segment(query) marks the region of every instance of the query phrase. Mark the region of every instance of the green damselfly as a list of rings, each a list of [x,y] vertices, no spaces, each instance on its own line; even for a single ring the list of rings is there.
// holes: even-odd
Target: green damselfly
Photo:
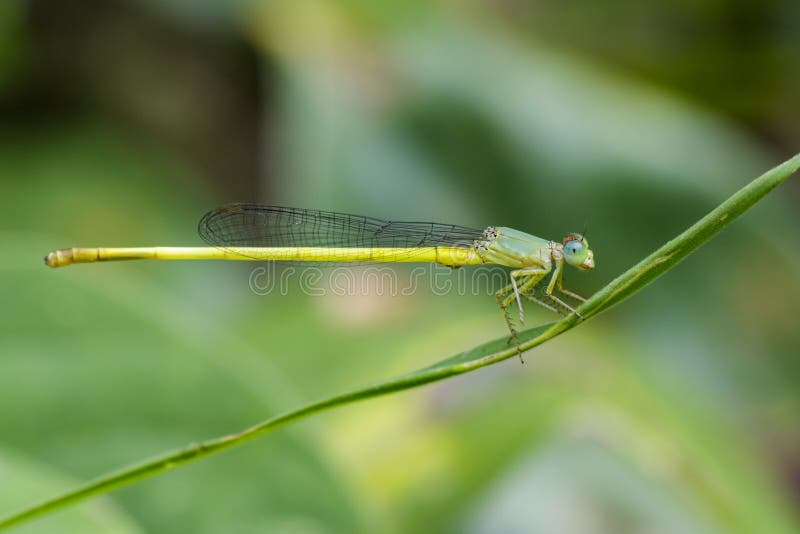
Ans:
[[[462,226],[428,222],[407,222],[387,221],[370,217],[317,210],[248,204],[230,204],[207,213],[200,221],[197,231],[211,247],[67,248],[48,253],[44,262],[52,268],[77,263],[137,259],[209,259],[275,261],[316,264],[325,263],[421,262],[436,263],[452,267],[487,264],[511,268],[508,284],[495,293],[511,336],[511,342],[518,346],[515,327],[508,310],[513,302],[517,305],[520,322],[524,321],[522,299],[527,299],[558,313],[579,313],[565,298],[583,302],[584,298],[562,287],[564,264],[583,270],[594,268],[594,256],[584,235],[570,232],[559,242],[544,239],[512,228],[492,226],[482,230]]]

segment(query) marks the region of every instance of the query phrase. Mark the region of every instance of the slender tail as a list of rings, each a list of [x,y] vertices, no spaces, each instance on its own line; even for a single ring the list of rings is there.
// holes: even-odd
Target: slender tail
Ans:
[[[84,263],[139,259],[162,260],[219,260],[329,262],[342,262],[346,263],[361,262],[433,262],[451,266],[478,264],[483,261],[473,250],[451,247],[387,248],[277,247],[158,247],[104,248],[69,248],[56,250],[45,256],[45,264],[50,267],[61,267],[76,263]]]

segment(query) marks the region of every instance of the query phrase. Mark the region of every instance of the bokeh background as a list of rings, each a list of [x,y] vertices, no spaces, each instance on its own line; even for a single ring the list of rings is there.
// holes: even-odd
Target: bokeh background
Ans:
[[[437,220],[479,227],[501,223],[554,239],[586,226],[598,266],[593,273],[567,273],[568,286],[588,295],[691,223],[746,182],[800,149],[800,5],[795,0],[639,2],[482,0],[178,1],[87,1],[2,0],[0,15],[0,515],[60,492],[104,472],[194,441],[232,432],[304,402],[415,369],[500,335],[506,330],[492,296],[436,295],[423,285],[414,295],[329,297],[257,295],[247,285],[251,266],[227,263],[133,262],[46,269],[42,255],[66,246],[194,245],[196,220],[207,210],[228,201],[254,201],[355,212],[395,219]],[[791,533],[800,529],[800,252],[800,187],[790,181],[677,268],[624,304],[529,354],[525,367],[512,360],[470,375],[324,414],[229,452],[143,482],[19,528],[18,532],[292,532]],[[528,309],[529,324],[553,319],[545,310]]]

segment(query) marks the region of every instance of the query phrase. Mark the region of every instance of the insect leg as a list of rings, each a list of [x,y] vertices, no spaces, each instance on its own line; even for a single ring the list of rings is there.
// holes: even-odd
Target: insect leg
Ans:
[[[511,271],[510,275],[512,284],[514,288],[514,294],[518,306],[520,322],[524,323],[524,314],[520,294],[535,286],[549,271],[549,269],[537,267],[533,268],[527,268]],[[517,277],[522,280],[522,284],[518,288],[516,281]]]
[[[514,284],[509,284],[496,292],[496,298],[510,333],[509,344],[513,343],[516,347],[521,363],[525,363],[522,355],[523,353],[519,344],[516,331],[507,308],[514,299],[514,294],[508,294],[515,289]]]
[[[519,293],[519,289],[516,282],[516,278],[515,273],[517,272],[512,272],[510,277],[511,281],[511,285],[513,286],[513,292],[517,303],[519,315],[520,323],[524,323],[524,315]]]
[[[543,307],[560,315],[564,315],[563,310],[560,310],[543,301],[528,293],[524,293],[523,296],[530,301],[535,303]]]
[[[571,291],[561,288],[563,287],[558,287],[558,291],[573,298],[582,302],[586,302],[587,299]]]
[[[577,310],[553,294],[554,287],[562,274],[563,264],[563,259],[559,260],[556,260],[556,264],[554,273],[547,287],[546,292],[548,297],[572,312],[582,319],[583,317]]]
[[[524,294],[538,283],[549,271],[549,269],[541,268],[526,268],[517,270],[510,272],[511,283],[498,291],[496,294],[497,301],[511,334],[510,343],[512,342],[516,345],[520,358],[523,363],[522,352],[518,341],[517,334],[507,308],[516,300],[518,306],[520,322],[524,321],[523,311],[521,301],[520,294]],[[519,278],[520,283],[516,282]],[[546,306],[550,309],[554,308]]]
[[[557,290],[563,294],[564,294],[582,302],[586,302],[587,299],[571,291],[564,289],[562,284],[563,282],[563,270],[561,270],[558,277],[556,285]]]

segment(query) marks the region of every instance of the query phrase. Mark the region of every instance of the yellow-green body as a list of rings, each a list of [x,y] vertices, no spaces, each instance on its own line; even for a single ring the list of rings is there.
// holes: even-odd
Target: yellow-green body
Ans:
[[[436,263],[453,267],[479,264],[484,262],[473,249],[440,246],[436,247],[398,248],[345,248],[309,247],[193,247],[75,248],[60,249],[49,253],[45,258],[45,263],[51,267],[61,267],[76,263],[85,263],[139,259],[162,260],[221,260],[266,261],[337,262],[347,263],[366,262],[413,262]]]
[[[545,265],[551,263],[551,251],[554,243],[550,241],[507,227],[494,227],[497,236],[486,244],[486,251],[482,256],[485,263],[497,264],[517,269],[521,268]],[[484,232],[485,237],[489,229]]]
[[[251,246],[104,248],[72,248],[55,250],[45,257],[45,263],[51,267],[62,267],[70,264],[135,259],[277,261],[325,263],[425,262],[454,267],[483,264],[494,264],[511,268],[510,284],[498,291],[496,296],[511,334],[511,340],[516,344],[516,333],[507,308],[514,301],[518,304],[520,323],[523,319],[521,297],[535,302],[553,311],[560,312],[565,309],[577,314],[574,308],[556,295],[555,291],[580,301],[586,300],[562,287],[563,264],[567,263],[583,270],[594,268],[593,254],[583,236],[579,234],[568,234],[560,243],[544,239],[507,227],[487,227],[480,238],[469,246],[367,247],[334,247],[312,246],[261,247]],[[535,295],[534,289],[549,275],[549,281],[545,288],[546,302]]]

